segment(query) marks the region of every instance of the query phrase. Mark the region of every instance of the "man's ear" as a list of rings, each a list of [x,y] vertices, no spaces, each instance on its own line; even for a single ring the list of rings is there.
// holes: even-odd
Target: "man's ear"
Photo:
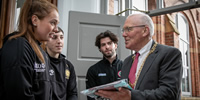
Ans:
[[[33,26],[37,26],[39,20],[37,16],[35,15],[34,14],[31,18]]]
[[[146,35],[150,34],[149,28],[148,27],[145,27],[144,31],[143,29],[143,36],[148,36]]]
[[[115,47],[115,51],[118,47],[118,44],[116,43],[114,43]]]
[[[145,28],[143,32],[146,32],[146,28]]]

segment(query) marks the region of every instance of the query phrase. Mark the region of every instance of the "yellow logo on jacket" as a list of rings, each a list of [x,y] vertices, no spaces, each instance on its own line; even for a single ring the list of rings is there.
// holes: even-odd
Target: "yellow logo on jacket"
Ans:
[[[70,72],[67,68],[65,71],[65,78],[68,79],[69,79],[70,76]]]

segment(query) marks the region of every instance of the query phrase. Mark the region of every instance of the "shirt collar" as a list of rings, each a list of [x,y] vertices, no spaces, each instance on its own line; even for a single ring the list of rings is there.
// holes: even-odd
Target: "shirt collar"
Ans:
[[[105,62],[110,64],[110,62],[104,57],[103,56],[103,61],[105,61]],[[117,59],[113,60],[112,64],[113,64],[118,60],[119,60],[117,55],[116,54],[116,58]]]
[[[51,61],[55,62],[59,62],[63,60],[64,58],[65,60],[65,55],[61,54],[60,53],[58,58],[51,57],[47,52],[46,52],[49,57]]]
[[[153,42],[152,38],[142,49],[138,51],[140,55],[142,55],[150,50]]]

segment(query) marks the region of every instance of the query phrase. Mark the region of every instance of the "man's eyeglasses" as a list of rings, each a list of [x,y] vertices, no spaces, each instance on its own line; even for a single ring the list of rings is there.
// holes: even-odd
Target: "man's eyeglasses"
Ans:
[[[145,25],[137,25],[139,26],[135,26],[127,27],[122,29],[122,33],[123,33],[126,32],[124,33],[130,32],[133,28],[138,27],[145,27]]]

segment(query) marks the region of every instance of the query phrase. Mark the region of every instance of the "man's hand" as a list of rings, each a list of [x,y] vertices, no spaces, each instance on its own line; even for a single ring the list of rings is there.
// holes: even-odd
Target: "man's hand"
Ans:
[[[118,88],[118,91],[111,91],[101,90],[97,90],[99,91],[95,93],[95,94],[105,98],[108,98],[112,100],[131,100],[131,91],[127,89],[123,88]]]

